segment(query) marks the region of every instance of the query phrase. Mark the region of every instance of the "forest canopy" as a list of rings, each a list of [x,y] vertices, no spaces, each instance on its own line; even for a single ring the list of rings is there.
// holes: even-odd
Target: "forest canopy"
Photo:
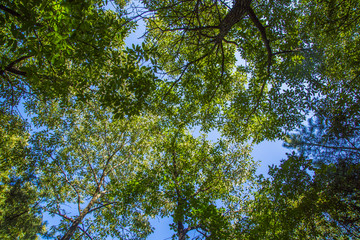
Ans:
[[[146,239],[155,229],[150,220],[169,218],[174,239],[360,239],[360,148],[358,144],[360,121],[360,2],[356,0],[293,1],[289,0],[145,0],[141,1],[119,0],[9,0],[0,2],[0,80],[0,235],[2,239]],[[257,163],[251,158],[252,146],[266,140],[281,140],[293,152],[277,166],[270,166],[268,176],[256,175]],[[220,133],[217,141],[209,141],[208,134],[213,131]],[[128,44],[134,34],[141,39],[141,44]],[[51,217],[59,219],[56,225],[46,221]]]

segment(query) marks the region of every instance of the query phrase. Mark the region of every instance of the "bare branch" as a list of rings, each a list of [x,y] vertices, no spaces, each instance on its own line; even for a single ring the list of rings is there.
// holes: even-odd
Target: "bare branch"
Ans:
[[[220,44],[222,58],[221,67],[221,75],[219,79],[219,82],[216,87],[211,97],[210,98],[209,103],[211,103],[216,94],[217,91],[222,84],[223,76],[224,78],[225,68],[225,55],[222,41]]]
[[[81,222],[88,213],[91,208],[96,202],[96,201],[105,193],[100,190],[100,188],[99,186],[96,190],[96,191],[92,198],[88,204],[74,221],[73,221],[71,226],[61,239],[62,240],[70,240],[70,239],[73,235]]]
[[[175,28],[163,29],[159,27],[158,29],[163,32],[181,31],[186,31],[184,32],[191,31],[199,31],[209,29],[219,29],[219,27],[217,26],[200,26],[202,27],[198,26],[200,27],[181,27]]]
[[[318,144],[310,142],[309,142],[307,143],[306,144],[306,145],[311,146],[311,145],[320,147],[333,149],[348,150],[359,152],[360,150],[360,148],[354,147],[338,146],[333,146],[322,144]]]
[[[11,73],[22,76],[26,76],[27,74],[26,72],[18,70],[19,69],[9,68],[6,67],[5,70]]]

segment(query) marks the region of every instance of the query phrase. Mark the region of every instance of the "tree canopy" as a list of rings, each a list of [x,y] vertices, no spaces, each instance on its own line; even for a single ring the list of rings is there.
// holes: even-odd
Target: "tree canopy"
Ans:
[[[359,126],[360,2],[355,0],[298,1],[284,0],[146,0],[140,1],[118,0],[11,0],[0,2],[1,44],[0,69],[0,236],[5,239],[57,238],[62,239],[144,239],[154,231],[150,219],[170,217],[173,238],[186,239],[192,236],[198,239],[299,239],[315,238],[354,239],[359,237]],[[278,165],[270,167],[268,176],[256,176],[256,163],[251,157],[252,146],[265,140],[284,140],[287,147],[296,150]],[[144,24],[140,45],[126,43],[139,24]],[[57,224],[46,223],[43,213],[60,218]],[[207,134],[213,130],[220,134],[216,141],[207,140]]]

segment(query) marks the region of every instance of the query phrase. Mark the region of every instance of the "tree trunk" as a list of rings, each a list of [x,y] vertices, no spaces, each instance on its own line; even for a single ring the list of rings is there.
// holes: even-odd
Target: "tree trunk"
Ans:
[[[184,240],[186,239],[186,235],[187,231],[185,230],[182,222],[180,221],[178,221],[178,239],[180,240]]]
[[[98,190],[93,197],[89,203],[86,207],[75,220],[72,225],[69,229],[61,239],[62,240],[67,240],[71,239],[71,238],[77,229],[79,224],[80,224],[86,215],[87,215],[91,208],[95,203],[101,196],[103,194],[99,191],[101,190],[99,188]]]
[[[242,20],[242,19],[245,15],[250,7],[251,1],[253,0],[236,0],[235,4],[225,17],[222,20],[219,27],[220,31],[217,37],[217,40],[220,41],[224,38],[235,24]]]

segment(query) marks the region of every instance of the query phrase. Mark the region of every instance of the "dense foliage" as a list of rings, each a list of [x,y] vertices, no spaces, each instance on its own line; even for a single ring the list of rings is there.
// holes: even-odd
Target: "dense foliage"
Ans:
[[[80,239],[145,239],[154,229],[150,220],[154,218],[170,218],[173,238],[224,239],[355,239],[360,237],[359,112],[360,1],[354,0],[297,1],[285,0],[147,0],[139,1],[117,0],[9,0],[0,2],[0,83],[0,237],[4,239],[35,239],[39,238]],[[268,177],[256,176],[256,164],[251,157],[252,145],[265,140],[285,140],[285,146],[296,150],[278,165],[270,167]],[[141,45],[124,44],[139,24],[145,24]],[[218,141],[208,141],[207,135],[212,129],[219,133]]]

